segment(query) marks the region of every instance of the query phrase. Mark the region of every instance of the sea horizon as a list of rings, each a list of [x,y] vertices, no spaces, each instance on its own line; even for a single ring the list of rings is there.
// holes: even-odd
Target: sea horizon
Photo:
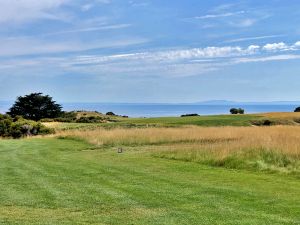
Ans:
[[[118,115],[133,117],[159,117],[178,116],[195,113],[201,115],[219,115],[230,114],[229,110],[234,107],[237,108],[243,108],[246,114],[264,113],[273,112],[293,112],[295,108],[300,105],[295,102],[265,102],[260,103],[250,102],[246,103],[238,102],[223,102],[219,102],[219,104],[213,104],[214,101],[206,101],[208,102],[190,103],[79,103],[62,103],[63,110],[68,111],[95,111],[103,113],[109,112],[113,112]],[[13,101],[0,101],[0,113],[4,113],[7,112],[13,103]]]

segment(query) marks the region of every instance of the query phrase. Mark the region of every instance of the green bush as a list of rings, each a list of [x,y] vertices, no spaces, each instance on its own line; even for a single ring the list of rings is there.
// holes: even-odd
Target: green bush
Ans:
[[[241,108],[231,108],[230,111],[231,114],[244,114],[245,112],[245,110]]]
[[[61,118],[66,118],[72,120],[76,120],[77,116],[77,113],[73,111],[71,112],[63,112],[60,117]]]
[[[71,112],[64,112],[59,116],[61,117],[53,118],[45,118],[40,120],[40,122],[52,122],[71,123],[102,123],[108,120],[112,122],[116,122],[113,120],[109,119],[109,117],[95,116],[88,116],[88,114],[87,113],[83,113],[83,116],[79,117],[80,115],[76,114],[78,113],[73,111]]]
[[[5,137],[6,137],[10,136],[12,123],[13,123],[12,119],[4,116],[0,115],[0,136]]]
[[[257,126],[267,126],[276,125],[275,122],[268,119],[264,119],[266,120],[255,120],[251,121],[251,124]]]
[[[200,115],[195,113],[193,114],[186,114],[180,116],[182,117],[191,117],[200,116]]]
[[[68,123],[76,122],[76,117],[75,119],[71,118],[67,118],[59,117],[60,118],[56,118],[55,121],[55,122],[59,122]]]
[[[76,112],[62,112],[60,116],[56,118],[45,118],[40,120],[40,122],[58,122],[69,123],[76,122],[77,118],[77,116]]]
[[[300,107],[298,107],[293,111],[296,112],[300,112]]]
[[[82,117],[76,120],[77,123],[99,123],[103,122],[104,119],[102,117],[96,116],[91,116],[89,117]]]
[[[112,112],[107,112],[106,115],[109,116],[116,116],[116,114]]]
[[[44,135],[54,133],[54,130],[46,127],[43,125],[41,123],[23,119],[22,117],[18,117],[12,118],[10,116],[6,115],[0,115],[0,137],[5,137],[19,138],[27,136],[42,135]]]

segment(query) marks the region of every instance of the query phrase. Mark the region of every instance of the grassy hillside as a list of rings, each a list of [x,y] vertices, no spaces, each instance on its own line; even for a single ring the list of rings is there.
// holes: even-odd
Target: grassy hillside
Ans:
[[[8,140],[0,140],[0,224],[56,224],[152,224],[224,224],[228,225],[245,224],[295,225],[300,223],[300,183],[297,178],[278,174],[268,174],[209,167],[195,163],[170,160],[154,157],[146,147],[127,147],[125,153],[117,155],[115,147],[98,149],[81,141],[63,139],[47,138],[45,139]]]

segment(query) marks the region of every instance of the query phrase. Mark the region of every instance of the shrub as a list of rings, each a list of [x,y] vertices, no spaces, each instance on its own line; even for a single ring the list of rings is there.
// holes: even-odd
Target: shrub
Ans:
[[[76,120],[77,123],[99,123],[103,122],[104,119],[102,117],[96,116],[91,116],[89,117],[82,117]]]
[[[231,108],[230,111],[231,114],[238,114],[238,109],[234,108]]]
[[[64,112],[66,111],[62,112],[62,113],[60,117],[61,118],[68,118],[69,119],[76,120],[77,116],[77,113],[73,111],[71,112]],[[85,112],[84,116],[86,114]]]
[[[59,117],[55,118],[45,118],[40,120],[40,122],[62,122],[69,123],[76,122],[77,117],[77,113],[75,112],[62,112]]]
[[[275,125],[275,122],[267,119],[265,120],[257,120],[251,121],[251,125],[252,124],[256,126],[268,126]]]
[[[197,114],[184,114],[186,115],[181,115],[181,117],[187,117],[200,116]]]
[[[0,116],[0,136],[5,137],[6,137],[10,136],[11,128],[11,126],[13,122],[11,118],[7,118],[7,117]]]
[[[0,137],[7,137],[20,138],[25,136],[42,135],[54,133],[54,130],[46,127],[40,123],[28,120],[26,120],[21,117],[17,118],[15,117],[14,119],[7,115],[0,115]]]
[[[245,110],[241,108],[231,108],[230,111],[231,114],[244,114],[245,112]]]
[[[107,112],[106,115],[109,116],[116,116],[116,114],[112,112]]]
[[[239,108],[238,111],[239,114],[244,114],[245,112],[245,110],[241,108]]]
[[[66,118],[61,117],[54,119],[55,122],[59,122],[68,123],[76,122],[76,119],[70,118]]]
[[[298,107],[293,111],[296,112],[300,112],[300,107]]]

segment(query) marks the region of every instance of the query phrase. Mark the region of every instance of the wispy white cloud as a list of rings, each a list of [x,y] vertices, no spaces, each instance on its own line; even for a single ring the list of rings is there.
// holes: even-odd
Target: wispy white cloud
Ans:
[[[20,39],[16,41],[12,39],[13,40],[0,40],[0,47],[1,49],[0,56],[5,57],[10,56],[14,56],[42,54],[46,54],[76,52],[84,51],[94,49],[100,49],[120,47],[124,47],[136,45],[148,42],[148,39],[132,37],[133,38],[125,38],[121,39],[115,38],[98,40],[89,42],[79,41],[44,41],[38,39],[30,38]]]
[[[81,7],[82,11],[88,11],[92,8],[93,8],[94,5],[92,4],[86,4]]]
[[[256,45],[250,45],[248,48],[248,50],[254,52],[252,51],[256,51],[260,49],[260,46]]]
[[[289,46],[283,42],[279,42],[281,43],[271,43],[267,44],[264,46],[263,47],[264,50],[268,51],[272,51],[285,50],[289,49]]]
[[[227,4],[222,4],[217,6],[212,9],[213,12],[221,12],[229,10],[235,7],[237,7],[237,3],[231,3]]]
[[[239,58],[234,60],[234,63],[241,63],[258,62],[276,61],[291,60],[296,59],[300,59],[300,55],[293,55],[290,54],[286,55],[281,55],[267,56],[263,57],[245,58]]]
[[[43,19],[52,20],[64,20],[69,21],[72,16],[68,14],[67,10],[62,10],[63,6],[75,6],[82,9],[83,11],[87,11],[96,6],[100,4],[108,4],[112,2],[109,0],[87,0],[83,1],[61,0],[0,0],[0,23],[25,23],[31,21]]]
[[[92,1],[89,1],[91,2],[82,5],[81,7],[82,11],[88,11],[93,8],[99,4],[110,4],[111,2],[111,0],[96,0]]]
[[[111,3],[112,0],[95,0],[95,2],[104,4],[108,4]]]
[[[76,57],[66,64],[68,68],[84,70],[86,72],[91,69],[95,74],[98,71],[109,74],[153,75],[154,74],[159,74],[169,76],[194,76],[223,68],[227,66],[241,63],[273,61],[299,59],[300,55],[293,54],[281,55],[279,50],[273,52],[275,55],[268,55],[268,50],[258,45],[254,44],[244,48],[236,46],[214,47],[172,50],[144,52],[125,54],[102,56],[93,55]],[[296,45],[294,44],[290,45],[286,44],[287,47]],[[300,45],[298,49],[300,50]]]
[[[61,6],[70,2],[70,0],[40,0],[42,1],[34,0],[0,0],[0,23],[21,23],[29,21],[36,19],[60,19],[60,15],[57,13],[53,13],[53,11]]]
[[[229,17],[237,15],[243,14],[246,12],[244,11],[240,11],[236,12],[230,12],[219,14],[208,14],[208,15],[193,17],[196,19],[211,19],[225,17]]]
[[[41,36],[48,36],[59,35],[73,33],[90,32],[102,30],[111,30],[122,29],[127,28],[131,26],[131,24],[114,24],[110,25],[106,25],[95,27],[88,27],[75,29],[71,30],[67,30],[63,31],[49,33],[39,35]]]
[[[201,20],[204,22],[212,22],[212,21],[217,23],[218,27],[223,26],[238,28],[245,28],[250,27],[256,24],[262,20],[269,18],[271,14],[265,10],[249,8],[246,4],[240,3],[228,4],[222,4],[216,7],[211,10],[209,10],[207,14],[195,17],[193,19]],[[186,20],[189,22],[191,20]]]
[[[233,18],[232,20],[228,21],[228,24],[231,26],[239,28],[245,28],[250,27],[258,23],[271,17],[272,16],[270,13],[263,11],[249,11],[246,15],[238,18]]]
[[[39,37],[44,37],[53,36],[64,35],[68,34],[77,33],[92,32],[104,30],[113,30],[124,29],[129,27],[133,25],[130,24],[113,24],[109,25],[105,25],[92,27],[78,28],[67,30],[54,32],[46,33],[40,33],[35,35],[21,36],[16,36],[8,37],[1,39],[0,40],[5,41],[11,40],[18,41],[20,40],[21,41],[25,39],[33,39]]]
[[[253,26],[257,21],[258,23],[258,19],[250,18],[246,18],[244,19],[237,20],[235,21],[231,21],[229,24],[235,27],[241,27],[241,28]]]
[[[272,38],[283,37],[287,35],[266,35],[264,36],[249,37],[241,38],[233,39],[225,41],[223,42],[226,43],[242,42],[246,41],[257,40],[268,39]]]
[[[228,66],[232,66],[243,63],[261,63],[271,61],[279,61],[300,59],[300,54],[295,53],[295,49],[300,51],[299,41],[293,44],[281,44],[278,46],[284,46],[294,53],[282,54],[282,48],[275,48],[271,51],[264,46],[277,46],[273,44],[268,44],[261,46],[253,44],[243,48],[238,46],[211,47],[201,48],[194,48],[137,52],[125,54],[99,55],[80,55],[74,56],[53,58],[49,57],[39,57],[36,61],[32,60],[25,60],[21,59],[12,61],[2,62],[1,70],[6,69],[20,67],[32,68],[39,67],[45,67],[60,68],[64,71],[80,72],[88,74],[107,76],[115,75],[146,76],[193,76],[207,73],[221,69]]]
[[[297,41],[294,45],[294,47],[300,47],[300,41]]]
[[[131,0],[130,2],[129,0],[129,4],[133,7],[145,7],[150,5],[150,2],[142,1],[135,1]]]
[[[188,49],[174,50],[164,51],[148,52],[144,52],[128,54],[115,55],[105,56],[86,56],[77,58],[73,63],[80,64],[91,64],[109,62],[118,62],[126,60],[127,61],[148,62],[159,63],[163,62],[172,63],[183,61],[197,60],[202,59],[217,58],[232,57],[246,55],[255,53],[256,49],[254,45],[244,49],[240,47],[233,47],[229,46],[227,47],[216,47],[198,48]]]

